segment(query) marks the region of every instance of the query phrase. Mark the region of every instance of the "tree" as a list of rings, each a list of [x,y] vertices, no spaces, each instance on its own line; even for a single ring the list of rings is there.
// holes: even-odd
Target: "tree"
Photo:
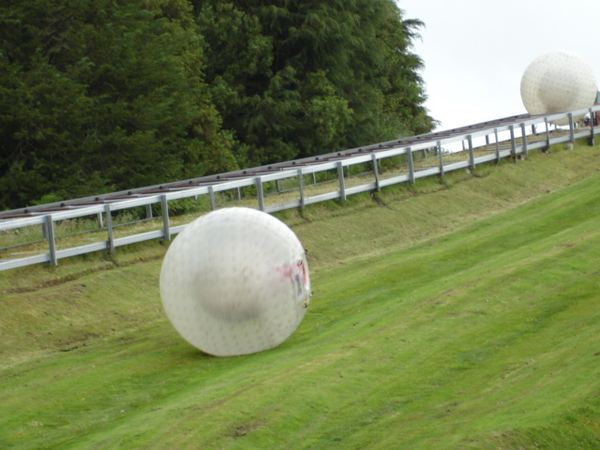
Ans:
[[[423,24],[414,20],[402,20],[401,12],[392,0],[342,0],[325,2],[314,0],[212,0],[194,2],[197,20],[207,43],[207,81],[212,87],[214,102],[223,118],[223,127],[232,131],[245,149],[248,163],[257,164],[333,151],[431,130],[434,123],[422,105],[425,99],[422,81],[418,73],[422,65],[421,60],[409,51],[417,29]]]
[[[105,0],[6,0],[0,7],[0,208],[20,207],[31,203],[83,196],[165,182],[334,151],[429,131],[435,123],[422,105],[425,97],[420,74],[421,60],[409,50],[422,22],[404,19],[394,0],[133,0],[124,3]]]
[[[65,198],[163,182],[236,168],[231,134],[221,130],[220,117],[210,101],[207,86],[202,80],[203,61],[201,37],[192,18],[189,3],[182,0],[135,1],[120,3],[104,0],[92,2],[26,0],[13,2],[0,8],[0,110],[0,207],[18,207],[45,197]]]

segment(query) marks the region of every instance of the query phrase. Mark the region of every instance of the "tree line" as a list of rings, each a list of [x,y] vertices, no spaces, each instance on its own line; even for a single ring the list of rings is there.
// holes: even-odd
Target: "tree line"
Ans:
[[[334,151],[430,131],[435,123],[423,106],[425,94],[419,71],[423,61],[410,50],[422,22],[405,18],[393,0],[132,0],[123,3],[110,0],[5,0],[0,8],[0,210],[161,183]]]

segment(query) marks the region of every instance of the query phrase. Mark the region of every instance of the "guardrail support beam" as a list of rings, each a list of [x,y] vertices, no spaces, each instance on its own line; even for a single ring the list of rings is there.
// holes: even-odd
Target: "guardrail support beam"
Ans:
[[[215,211],[216,209],[216,202],[215,197],[214,190],[213,186],[209,186],[208,188],[210,200],[211,207],[211,211]]]
[[[547,117],[544,117],[545,128],[546,136],[546,148],[542,150],[544,152],[542,153],[547,153],[549,151],[550,147],[550,138],[549,123]]]
[[[516,143],[514,130],[514,126],[510,124],[509,131],[510,129],[511,147],[511,154],[514,163],[518,163],[517,162]]]
[[[112,216],[110,203],[105,205],[106,222],[108,238],[107,243],[107,251],[112,255],[115,251],[113,228]]]
[[[522,151],[523,155],[528,155],[527,140],[526,128],[524,123],[521,124],[522,145]]]
[[[304,185],[304,181],[302,169],[297,169],[299,183],[300,201],[300,206],[303,211],[305,208],[305,202]]]
[[[574,138],[574,122],[572,113],[568,113],[569,124],[570,136],[570,141],[569,141],[571,145],[569,148],[570,150],[571,148],[572,150],[575,139]]]
[[[265,208],[264,199],[264,191],[263,187],[262,178],[260,177],[256,177],[257,194],[258,198],[258,202],[259,210],[264,212]]]
[[[590,124],[591,132],[588,143],[590,147],[595,145],[595,137],[594,120],[595,114],[591,108],[590,109]]]
[[[444,177],[444,170],[443,153],[442,148],[441,141],[437,141],[437,150],[439,161],[439,166],[440,174],[439,172],[440,177]]]
[[[467,138],[469,154],[469,166],[470,170],[474,170],[475,168],[475,164],[474,151],[473,144],[472,135],[468,135]]]
[[[54,224],[53,218],[51,214],[45,216],[46,221],[45,223],[48,242],[49,246],[49,251],[50,263],[53,267],[58,265],[57,257],[56,244]]]
[[[163,237],[165,241],[171,241],[171,237],[169,219],[169,213],[167,196],[162,194],[161,199],[162,218],[163,222]]]
[[[496,128],[494,128],[495,141],[496,153],[496,165],[499,165],[500,163],[500,149],[498,137],[498,129]]]
[[[340,198],[342,201],[346,201],[345,182],[344,174],[344,170],[342,161],[338,161],[337,166],[338,175],[340,192]]]
[[[406,150],[407,159],[409,172],[409,180],[411,184],[415,184],[415,175],[414,166],[413,155],[411,147],[407,147]]]
[[[375,153],[372,153],[371,156],[372,161],[375,180],[376,191],[379,192],[381,191],[379,174],[378,161]]]

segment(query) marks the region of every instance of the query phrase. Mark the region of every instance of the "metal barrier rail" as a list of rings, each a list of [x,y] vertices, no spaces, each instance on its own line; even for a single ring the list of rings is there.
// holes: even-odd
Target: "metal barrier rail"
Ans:
[[[236,189],[241,201],[240,190],[244,188],[256,189],[255,207],[268,213],[297,208],[303,208],[307,205],[330,200],[346,200],[347,196],[365,192],[379,191],[383,187],[406,182],[413,183],[420,178],[460,169],[475,169],[476,165],[509,157],[515,158],[536,149],[547,149],[552,145],[573,142],[577,139],[588,137],[592,145],[596,134],[592,121],[591,127],[577,128],[575,118],[600,110],[600,104],[591,108],[567,113],[537,116],[520,115],[446,131],[427,134],[324,155],[206,177],[32,207],[0,212],[0,236],[12,230],[40,226],[48,249],[34,256],[0,258],[0,271],[41,263],[57,265],[59,259],[99,251],[114,252],[117,247],[154,239],[171,240],[172,236],[183,230],[186,224],[171,226],[169,215],[169,202],[189,198],[207,197],[211,210],[217,209],[216,194]],[[63,249],[58,249],[55,226],[57,222],[84,217],[96,218],[107,235],[108,239]],[[151,215],[153,206],[160,205],[162,225],[159,229],[115,238],[113,214],[119,211],[142,207]],[[275,182],[277,187],[282,180],[294,180],[298,187],[286,192],[298,191],[298,197],[292,200],[271,204],[266,203],[265,184]],[[335,174],[335,189],[311,196],[303,178],[328,171]],[[357,164],[369,165],[370,180],[354,186],[347,186],[345,172]],[[383,171],[380,167],[386,161],[401,156],[403,169],[396,173]],[[565,118],[569,120],[568,130],[556,133],[550,129],[550,123]],[[434,153],[435,163],[419,164],[416,153]],[[462,150],[447,152],[446,146],[462,142]]]

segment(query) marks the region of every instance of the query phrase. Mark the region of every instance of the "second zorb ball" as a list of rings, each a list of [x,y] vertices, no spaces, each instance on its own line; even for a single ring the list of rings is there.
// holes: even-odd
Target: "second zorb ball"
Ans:
[[[574,53],[563,51],[554,51],[543,55],[534,60],[526,69],[522,77],[520,88],[522,100],[526,109],[530,115],[537,115],[567,112],[591,107],[594,103],[597,93],[596,80],[591,66],[582,58]],[[559,125],[564,125],[569,123],[568,119],[553,122]]]
[[[297,237],[289,227],[269,214],[248,208],[225,208],[202,216],[191,223],[174,239],[164,259],[160,276],[160,293],[164,309],[170,321],[182,337],[203,352],[217,356],[227,356],[249,354],[273,348],[279,345],[293,333],[303,319],[310,297],[310,285],[308,267],[304,249]]]

